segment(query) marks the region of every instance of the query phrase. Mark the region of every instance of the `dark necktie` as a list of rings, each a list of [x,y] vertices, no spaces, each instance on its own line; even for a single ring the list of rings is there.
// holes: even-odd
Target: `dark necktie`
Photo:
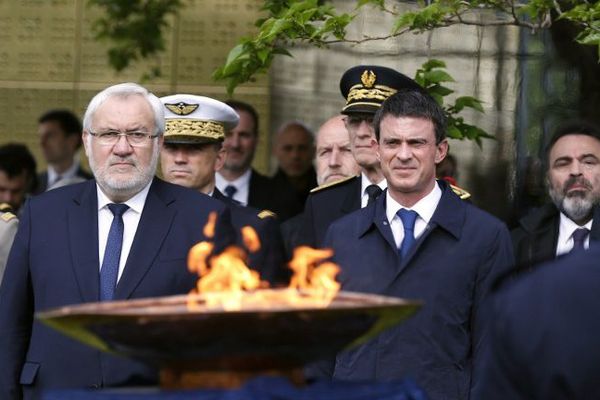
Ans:
[[[573,251],[579,250],[583,250],[585,241],[590,231],[586,228],[579,228],[574,231],[572,235],[574,244],[572,250]]]
[[[129,207],[125,204],[109,204],[108,207],[113,214],[113,220],[111,224],[109,232],[100,274],[100,301],[109,301],[113,299],[117,281],[122,245],[124,226],[122,216]]]
[[[396,213],[401,220],[404,228],[404,237],[400,247],[399,252],[402,258],[404,258],[414,243],[415,242],[414,231],[415,222],[418,215],[415,211],[405,209],[401,209]]]
[[[225,187],[224,191],[228,198],[233,198],[233,197],[237,191],[237,189],[236,187],[232,185],[229,185]]]
[[[382,193],[382,189],[378,186],[374,184],[370,184],[372,185],[367,186],[365,190],[366,190],[368,197],[368,201],[367,206],[371,205],[377,198]]]

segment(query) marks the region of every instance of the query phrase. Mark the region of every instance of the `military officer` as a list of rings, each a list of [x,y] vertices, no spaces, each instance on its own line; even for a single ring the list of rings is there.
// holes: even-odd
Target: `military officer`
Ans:
[[[239,121],[239,117],[235,110],[226,104],[208,97],[184,94],[177,94],[160,98],[165,107],[166,128],[164,144],[161,153],[161,168],[164,179],[170,182],[191,188],[225,202],[231,207],[232,222],[238,233],[243,226],[250,226],[255,229],[261,242],[261,248],[256,252],[250,253],[248,261],[249,266],[259,271],[262,278],[274,284],[287,280],[288,272],[284,265],[284,252],[279,225],[273,213],[266,210],[262,212],[251,207],[246,207],[221,193],[216,187],[215,174],[224,164],[226,153],[222,145],[226,131],[235,127]]]
[[[15,214],[13,214],[10,205],[6,203],[1,203],[0,206],[0,284],[2,280],[9,252],[11,248],[18,225],[18,220]]]

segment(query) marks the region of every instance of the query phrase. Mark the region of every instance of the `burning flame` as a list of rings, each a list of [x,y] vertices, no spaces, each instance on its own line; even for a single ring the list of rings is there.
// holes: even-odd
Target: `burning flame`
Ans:
[[[333,251],[328,249],[314,249],[303,245],[294,251],[294,259],[288,264],[294,273],[287,290],[278,292],[257,290],[268,288],[268,282],[261,280],[258,272],[250,269],[246,263],[248,254],[258,251],[261,246],[257,233],[252,227],[246,226],[241,229],[242,239],[246,250],[236,246],[229,246],[221,254],[210,256],[215,247],[213,243],[206,241],[201,242],[192,247],[188,256],[188,269],[200,277],[196,285],[188,297],[188,309],[200,309],[198,301],[202,300],[207,307],[221,307],[226,310],[240,310],[245,305],[267,305],[275,300],[281,304],[326,307],[340,289],[340,284],[334,279],[341,269],[336,264],[324,261],[333,255]],[[216,213],[211,213],[203,231],[208,238],[214,238],[216,220]]]

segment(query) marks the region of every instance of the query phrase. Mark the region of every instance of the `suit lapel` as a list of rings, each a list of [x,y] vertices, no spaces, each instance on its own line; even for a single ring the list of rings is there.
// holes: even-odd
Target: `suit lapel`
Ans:
[[[175,208],[168,205],[176,200],[165,193],[163,183],[155,179],[149,191],[148,195],[124,270],[115,292],[115,299],[127,299],[138,285],[145,275],[156,257],[169,230],[175,214]]]
[[[73,198],[73,203],[68,210],[67,221],[72,261],[72,265],[81,293],[82,298],[84,302],[94,302],[99,300],[99,273],[98,244],[98,218],[96,186],[95,181],[89,181],[78,195]]]

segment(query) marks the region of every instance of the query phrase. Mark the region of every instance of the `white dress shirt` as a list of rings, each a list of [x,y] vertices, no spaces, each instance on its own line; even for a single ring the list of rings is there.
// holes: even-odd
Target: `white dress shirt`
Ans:
[[[437,182],[436,182],[432,191],[416,203],[410,208],[403,206],[393,199],[388,191],[386,194],[386,215],[392,231],[396,245],[399,248],[404,237],[404,228],[401,219],[397,216],[397,212],[402,208],[415,211],[418,215],[416,220],[414,229],[415,239],[418,239],[425,231],[438,205],[442,195],[442,192]]]
[[[151,183],[151,181],[146,187],[133,197],[124,203],[130,207],[123,215],[124,229],[117,281],[119,281],[124,269],[142,213]],[[101,269],[111,224],[114,217],[108,206],[112,201],[102,192],[101,188],[97,185],[98,211],[98,218],[99,264],[99,270]]]
[[[581,228],[586,228],[589,230],[591,230],[593,220],[588,221],[584,226],[580,226],[573,221],[561,212],[560,214],[559,233],[557,242],[556,255],[558,256],[567,253],[571,251],[574,245],[573,237],[572,236],[575,230]],[[584,242],[584,248],[587,249],[589,248],[589,234]]]
[[[233,196],[233,199],[241,203],[242,205],[247,206],[248,202],[249,190],[249,184],[251,176],[252,170],[248,169],[245,173],[235,180],[231,181],[226,180],[218,171],[215,175],[215,183],[217,188],[225,195],[227,195],[225,188],[230,185],[234,186],[237,190]]]
[[[366,188],[374,183],[367,178],[367,176],[363,173],[361,173],[361,208],[363,208],[367,206],[368,202],[368,193],[366,192]],[[384,179],[378,183],[376,184],[384,191],[387,187],[387,181]]]

